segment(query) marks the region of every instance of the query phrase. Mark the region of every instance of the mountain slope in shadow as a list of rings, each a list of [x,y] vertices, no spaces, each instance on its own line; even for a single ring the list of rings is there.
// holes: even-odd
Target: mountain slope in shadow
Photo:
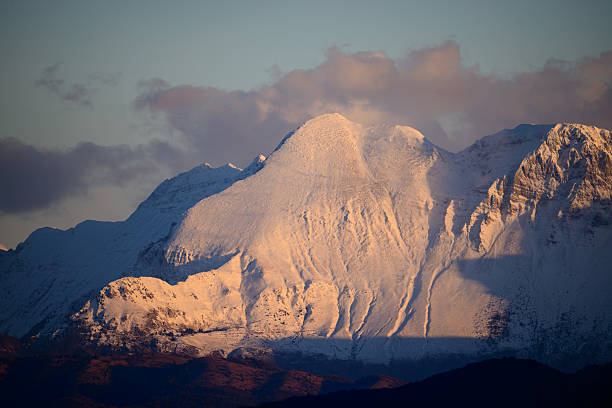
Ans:
[[[612,400],[612,364],[588,367],[573,374],[564,374],[554,369],[531,360],[522,360],[510,358],[483,361],[468,365],[462,368],[436,375],[422,381],[391,389],[343,391],[320,396],[296,397],[263,405],[268,408],[297,407],[368,407],[379,406],[390,407],[419,406],[500,407],[540,407],[545,406],[564,407],[611,406]]]
[[[89,354],[85,348],[71,354],[60,354],[51,349],[45,354],[29,354],[29,349],[22,350],[19,340],[6,336],[0,336],[0,407],[33,407],[46,406],[79,407],[219,407],[252,406],[268,401],[279,400],[298,395],[315,395],[341,390],[353,389],[395,387],[405,384],[405,381],[380,375],[372,375],[356,381],[335,375],[318,375],[304,371],[280,369],[272,360],[255,359],[238,356],[231,358],[223,358],[217,355],[198,358],[175,354],[150,353],[146,354]]]

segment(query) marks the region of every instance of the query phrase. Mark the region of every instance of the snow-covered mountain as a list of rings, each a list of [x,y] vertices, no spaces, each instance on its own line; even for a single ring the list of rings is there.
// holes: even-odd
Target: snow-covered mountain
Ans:
[[[460,153],[452,154],[433,145],[415,129],[399,126],[364,127],[336,114],[317,116],[287,136],[268,158],[261,156],[244,170],[228,165],[218,168],[203,165],[162,183],[124,223],[86,221],[67,231],[41,228],[14,251],[0,252],[0,331],[15,336],[58,335],[67,327],[77,328],[85,342],[122,349],[147,347],[200,353],[262,347],[277,350],[322,353],[334,358],[378,362],[425,359],[443,355],[477,356],[511,352],[565,368],[612,360],[612,138],[609,131],[573,123],[544,126],[523,125],[484,138]]]

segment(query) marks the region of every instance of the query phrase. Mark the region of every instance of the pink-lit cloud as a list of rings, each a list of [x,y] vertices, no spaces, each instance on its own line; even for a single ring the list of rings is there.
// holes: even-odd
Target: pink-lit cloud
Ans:
[[[522,123],[582,122],[612,128],[612,51],[577,62],[550,61],[542,68],[532,72],[521,73],[509,78],[483,73],[476,67],[462,66],[459,45],[449,41],[440,46],[414,51],[402,59],[394,60],[382,53],[366,52],[348,54],[335,47],[329,50],[323,63],[315,68],[278,74],[274,83],[248,92],[238,91],[229,92],[215,88],[184,85],[171,87],[160,79],[143,84],[143,91],[134,104],[137,109],[165,119],[171,127],[183,134],[188,145],[200,152],[204,159],[216,162],[235,161],[244,164],[257,153],[269,151],[284,133],[310,117],[332,111],[341,113],[353,120],[364,123],[386,122],[416,127],[435,143],[450,150],[462,149],[484,135]]]

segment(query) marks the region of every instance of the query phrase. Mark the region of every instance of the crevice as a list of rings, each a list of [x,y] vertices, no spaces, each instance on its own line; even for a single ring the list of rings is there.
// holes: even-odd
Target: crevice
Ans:
[[[430,327],[431,319],[431,299],[433,290],[435,283],[444,272],[449,269],[450,265],[449,264],[438,272],[438,273],[433,275],[428,288],[427,295],[427,300],[425,313],[424,328],[424,332],[423,336],[427,340]]]
[[[360,325],[356,331],[354,332],[352,336],[353,340],[360,338],[363,330],[372,312],[373,308],[376,303],[376,297],[373,292],[371,293],[372,297],[367,310]]]

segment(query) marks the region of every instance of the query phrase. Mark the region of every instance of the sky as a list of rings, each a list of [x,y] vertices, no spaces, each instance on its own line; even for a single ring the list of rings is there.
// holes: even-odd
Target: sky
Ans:
[[[13,248],[34,230],[45,226],[68,228],[86,219],[124,220],[160,181],[205,161],[217,166],[229,161],[244,167],[259,153],[268,154],[286,133],[316,114],[337,111],[360,123],[389,123],[414,126],[440,147],[456,152],[485,135],[523,123],[582,122],[612,129],[612,1],[379,1],[129,1],[4,1],[0,2],[0,230],[0,247]]]

